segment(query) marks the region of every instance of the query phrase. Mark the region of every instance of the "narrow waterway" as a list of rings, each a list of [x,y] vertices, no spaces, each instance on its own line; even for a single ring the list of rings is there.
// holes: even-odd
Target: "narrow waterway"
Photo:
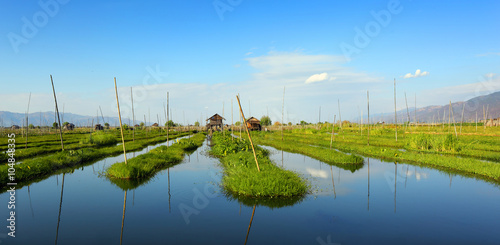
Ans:
[[[16,194],[16,238],[7,237],[5,227],[1,232],[0,241],[5,244],[216,244],[498,244],[500,221],[500,188],[490,183],[457,175],[452,175],[432,169],[381,161],[367,158],[363,168],[354,172],[334,167],[302,155],[278,151],[268,147],[272,152],[271,157],[277,164],[297,172],[311,182],[312,192],[303,199],[284,206],[270,202],[265,205],[246,205],[225,195],[219,186],[222,172],[218,159],[208,156],[208,141],[203,146],[185,158],[182,163],[161,171],[154,177],[133,190],[124,191],[98,173],[115,162],[123,160],[123,156],[111,157],[77,169],[73,173],[57,175],[18,190]],[[0,195],[1,211],[4,218],[8,218],[8,192]]]

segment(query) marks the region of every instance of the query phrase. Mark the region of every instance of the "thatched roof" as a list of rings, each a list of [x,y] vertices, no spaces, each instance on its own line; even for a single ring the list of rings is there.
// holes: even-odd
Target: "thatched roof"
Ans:
[[[205,120],[207,121],[209,120],[214,121],[223,120],[221,119],[225,120],[227,120],[218,114],[214,114],[213,116]]]
[[[260,120],[256,119],[258,118],[251,117],[249,118],[248,118],[246,122],[253,123],[260,123]]]

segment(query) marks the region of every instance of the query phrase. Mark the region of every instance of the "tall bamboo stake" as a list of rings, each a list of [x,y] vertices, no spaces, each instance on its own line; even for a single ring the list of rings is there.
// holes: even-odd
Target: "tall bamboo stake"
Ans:
[[[132,111],[133,123],[132,122],[133,126],[132,124],[133,134],[133,142],[135,142],[135,119],[134,110],[133,95],[132,87],[130,88],[131,90],[131,97]]]
[[[370,124],[369,109],[369,91],[367,91],[367,97],[368,113],[368,135],[367,133],[368,137],[367,135],[368,139],[367,137],[368,147],[369,145],[370,128]]]
[[[282,116],[281,131],[281,138],[282,142],[284,141],[283,132],[284,116],[284,105],[285,91],[285,87],[284,85],[283,95],[282,110]]]
[[[332,145],[334,137],[334,127],[336,119],[336,115],[334,115],[334,119],[332,123],[332,132],[330,144],[330,150],[332,147]]]
[[[451,99],[450,101],[450,108],[453,119],[453,123],[455,131],[456,136],[458,139],[458,134],[457,133],[455,121],[453,113],[453,110],[451,104]]]
[[[408,125],[409,125],[411,120],[410,117],[408,105],[407,100],[406,91],[405,94],[405,100],[407,111],[407,115]]]
[[[146,118],[144,113],[144,124],[146,128],[145,132],[146,130],[146,138],[148,141],[148,133],[147,126],[148,128]]]
[[[464,118],[464,114],[465,102],[463,104],[462,114],[461,119],[460,130],[460,134],[462,134],[462,126]]]
[[[99,104],[99,108],[103,122],[104,125],[106,123],[103,116],[102,110]]]
[[[119,118],[120,128],[122,140],[123,149],[124,153],[125,164],[127,165],[127,160],[125,144],[124,139],[123,128],[122,124],[120,108],[119,103],[117,88],[116,77],[114,77],[115,91],[117,103],[118,112]]]
[[[29,97],[27,112],[26,113],[26,138],[25,149],[27,149],[28,140],[29,130],[29,111],[31,96],[31,91]]]
[[[417,115],[417,111],[416,96],[416,92],[415,95],[415,116],[414,114],[415,120],[415,129],[416,129],[418,125]]]
[[[58,120],[58,124],[60,133],[60,137],[61,143],[62,151],[64,151],[63,137],[62,134],[62,128],[61,126],[59,114],[57,101],[56,96],[55,88],[54,87],[52,75],[50,75],[53,90],[54,100],[55,100],[56,112]]]
[[[231,138],[232,142],[234,138],[233,135],[233,131],[234,133],[233,128],[233,99],[231,99]]]
[[[250,141],[254,157],[254,159],[255,159],[258,171],[260,172],[260,169],[256,155],[256,154],[252,139],[251,138],[248,128],[246,124],[246,119],[245,119],[243,111],[241,105],[239,97],[239,95],[236,96],[239,106],[241,115],[244,121],[246,131]]]
[[[167,118],[167,146],[168,148],[169,134],[169,92],[167,92],[167,112],[166,110]]]
[[[476,133],[477,131],[477,109],[476,111],[475,123],[476,125]]]
[[[395,138],[397,142],[397,118],[396,103],[396,81],[394,78],[394,100],[395,116]]]
[[[340,125],[340,129],[344,128],[343,127],[341,117],[340,102],[339,98],[338,100],[338,105],[339,115]]]

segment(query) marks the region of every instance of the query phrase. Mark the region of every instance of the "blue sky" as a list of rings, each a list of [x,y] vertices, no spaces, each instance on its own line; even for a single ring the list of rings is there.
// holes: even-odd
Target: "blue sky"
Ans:
[[[191,123],[216,113],[222,113],[223,102],[226,116],[230,114],[231,99],[239,92],[245,112],[259,118],[268,112],[274,121],[281,120],[281,104],[283,89],[285,85],[285,121],[297,122],[303,120],[314,122],[318,120],[318,108],[322,107],[322,121],[331,119],[338,111],[337,99],[341,100],[343,119],[358,117],[358,105],[366,115],[366,91],[370,90],[371,113],[390,112],[393,108],[393,78],[398,82],[398,109],[404,108],[404,92],[417,97],[417,107],[463,100],[500,90],[500,31],[500,1],[373,1],[360,3],[352,1],[258,1],[239,0],[194,1],[104,1],[44,0],[39,1],[2,1],[0,11],[0,69],[1,73],[0,94],[4,102],[0,106],[0,111],[25,112],[28,94],[33,93],[30,111],[52,111],[53,107],[49,74],[53,75],[60,102],[68,112],[92,116],[100,105],[105,115],[116,116],[113,77],[117,77],[123,114],[130,115],[130,86],[134,87],[136,115],[146,114],[148,109],[154,113],[163,113],[164,94],[169,90],[174,119]],[[357,51],[347,56],[342,47],[352,47]]]

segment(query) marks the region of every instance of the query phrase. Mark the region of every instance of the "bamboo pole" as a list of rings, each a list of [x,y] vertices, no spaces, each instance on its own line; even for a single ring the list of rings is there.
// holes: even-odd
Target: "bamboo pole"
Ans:
[[[367,97],[368,113],[368,132],[367,141],[369,147],[369,143],[370,129],[370,124],[369,109],[369,91],[367,91]]]
[[[414,114],[415,120],[415,129],[417,129],[418,125],[417,115],[417,111],[416,96],[416,92],[415,95],[415,116]]]
[[[246,124],[246,119],[245,119],[243,111],[241,105],[239,97],[239,95],[236,96],[239,106],[241,115],[244,121],[246,131],[250,141],[254,157],[254,159],[255,159],[258,171],[260,172],[260,169],[256,155],[256,154],[252,139],[251,138],[248,128]]]
[[[148,137],[147,123],[146,118],[144,113],[144,124],[146,128],[145,132],[146,134],[146,139],[149,140]]]
[[[285,87],[284,85],[283,95],[282,110],[282,116],[281,131],[281,138],[282,142],[284,141],[283,132],[284,116],[284,105],[285,91]]]
[[[460,133],[462,136],[462,126],[464,118],[464,113],[465,105],[465,101],[463,105],[461,120],[460,129]]]
[[[396,102],[396,81],[394,78],[394,105],[395,111],[394,109],[395,114],[394,112],[395,118],[395,137],[396,143],[398,139],[397,138],[397,119]]]
[[[330,150],[331,150],[334,137],[334,128],[336,117],[336,115],[334,115],[334,119],[332,125],[332,132],[330,144]]]
[[[169,92],[167,92],[167,110],[166,112],[167,116],[166,114],[167,118],[167,149],[169,144],[169,142],[168,144],[169,138]]]
[[[55,89],[54,87],[52,75],[50,75],[53,91],[54,98],[56,107],[56,112],[58,120],[58,124],[60,133],[60,137],[61,143],[62,151],[64,151],[64,146],[63,142],[62,129],[60,121],[59,111],[58,110],[58,106],[57,102]]]
[[[31,96],[31,91],[29,95],[29,96],[27,112],[26,113],[26,136],[25,149],[27,149],[28,140],[29,130],[29,111]]]
[[[99,108],[103,122],[104,125],[106,123],[103,116],[102,110],[99,104]]]
[[[338,105],[339,115],[340,125],[340,129],[344,128],[343,127],[341,117],[340,102],[339,98],[338,100]]]
[[[477,109],[476,111],[475,123],[476,125],[476,133],[477,131]]]
[[[133,124],[132,122],[133,138],[133,142],[135,142],[135,119],[134,110],[133,95],[133,89],[131,86],[130,90],[131,88],[131,98],[132,110]]]
[[[409,111],[407,100],[406,91],[405,93],[405,100],[407,112],[408,127],[409,129],[410,120],[411,122]]]
[[[125,144],[123,130],[122,122],[121,117],[119,102],[117,88],[116,77],[114,77],[115,91],[117,103],[118,112],[119,118],[120,128],[122,140],[123,149],[124,153],[125,164],[127,165],[127,160]]]
[[[233,99],[231,99],[231,139],[233,142],[234,137],[233,136],[234,129],[233,131]]]
[[[453,110],[451,104],[451,99],[450,101],[450,106],[451,114],[453,119],[453,123],[456,136],[458,139],[458,136],[456,128],[455,119],[454,120]]]

